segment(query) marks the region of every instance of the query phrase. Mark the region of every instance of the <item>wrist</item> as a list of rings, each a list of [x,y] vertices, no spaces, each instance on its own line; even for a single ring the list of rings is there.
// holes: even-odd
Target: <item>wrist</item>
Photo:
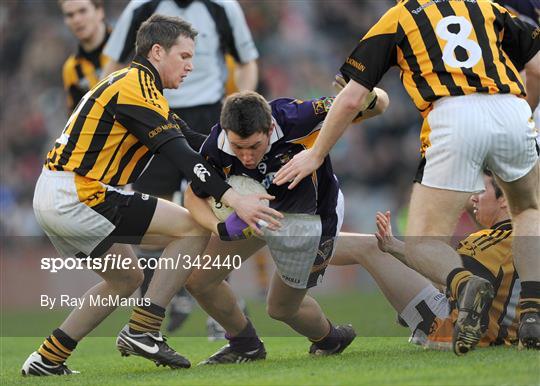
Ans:
[[[239,194],[232,188],[227,189],[221,198],[221,202],[226,205],[232,208],[236,208],[237,202],[238,204]]]

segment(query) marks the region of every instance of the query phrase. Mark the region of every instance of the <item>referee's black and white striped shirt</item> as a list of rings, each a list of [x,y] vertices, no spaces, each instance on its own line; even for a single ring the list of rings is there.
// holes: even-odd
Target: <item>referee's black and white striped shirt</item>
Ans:
[[[165,90],[164,94],[168,101],[171,108],[183,108],[217,103],[224,95],[224,87],[227,77],[227,72],[224,55],[229,52],[238,63],[246,63],[258,58],[258,52],[253,41],[242,10],[240,6],[236,0],[131,0],[118,20],[103,52],[117,62],[126,63],[131,59],[135,46],[136,33],[140,25],[150,16],[155,13],[171,16],[178,16],[190,22],[199,33],[195,42],[194,70],[185,80],[180,88],[175,90]]]

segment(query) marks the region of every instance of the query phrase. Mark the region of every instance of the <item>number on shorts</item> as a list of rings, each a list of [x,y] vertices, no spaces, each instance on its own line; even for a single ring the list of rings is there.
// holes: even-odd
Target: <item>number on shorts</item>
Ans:
[[[446,65],[456,68],[462,67],[467,68],[471,68],[477,64],[482,58],[482,52],[480,47],[476,41],[469,39],[469,37],[473,29],[471,22],[462,16],[447,16],[440,20],[436,27],[436,32],[439,37],[447,42],[443,50],[443,60]],[[468,59],[463,61],[458,60],[455,56],[455,50],[457,47],[461,47],[468,51]],[[454,33],[448,30],[448,26],[453,24],[458,24],[460,28],[459,33]]]

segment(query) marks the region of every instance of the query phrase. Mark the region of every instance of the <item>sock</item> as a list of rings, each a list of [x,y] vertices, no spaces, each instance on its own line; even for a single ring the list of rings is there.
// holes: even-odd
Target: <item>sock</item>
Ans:
[[[42,357],[44,362],[49,365],[58,365],[65,362],[77,345],[78,342],[69,337],[66,333],[59,329],[55,329],[52,334],[48,336],[38,350],[38,352]]]
[[[526,281],[521,283],[521,289],[519,306],[521,310],[521,315],[530,312],[540,312],[540,281]]]
[[[335,348],[339,344],[340,336],[337,330],[327,318],[330,329],[326,335],[321,338],[317,339],[310,339],[310,341],[314,343],[317,347],[323,350],[327,350]]]
[[[225,334],[225,337],[229,340],[229,344],[231,348],[238,352],[242,352],[253,351],[261,346],[262,342],[257,335],[256,331],[248,317],[246,327],[239,333],[235,337],[228,335],[230,334]]]
[[[153,303],[152,302],[149,306],[135,307],[132,312],[129,322],[129,331],[132,333],[159,332],[161,328],[161,325],[165,315],[165,310],[164,308]]]
[[[460,267],[455,269],[451,271],[447,278],[447,288],[450,292],[450,296],[454,299],[457,300],[461,292],[468,280],[472,275],[472,273]]]

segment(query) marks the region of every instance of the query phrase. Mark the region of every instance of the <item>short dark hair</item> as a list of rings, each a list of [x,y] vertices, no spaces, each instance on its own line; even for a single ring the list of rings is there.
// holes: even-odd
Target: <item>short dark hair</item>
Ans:
[[[242,138],[246,138],[257,132],[268,134],[272,125],[272,116],[270,106],[266,99],[259,94],[253,91],[243,91],[232,94],[226,98],[221,112],[220,123],[223,129],[227,131],[230,130]]]
[[[176,42],[179,36],[183,36],[194,40],[198,33],[190,23],[179,17],[166,16],[158,14],[154,14],[142,23],[137,33],[135,46],[136,54],[146,57],[154,44],[158,44],[164,48],[167,52]]]
[[[94,6],[96,8],[104,8],[104,1],[102,0],[90,0],[90,1]],[[69,0],[58,0],[58,4],[61,8],[63,4],[64,3]]]
[[[491,177],[491,183],[494,189],[496,199],[497,198],[499,198],[503,196],[503,192],[499,185],[497,183],[491,170],[487,169],[483,169],[485,170],[483,171],[485,175]]]

